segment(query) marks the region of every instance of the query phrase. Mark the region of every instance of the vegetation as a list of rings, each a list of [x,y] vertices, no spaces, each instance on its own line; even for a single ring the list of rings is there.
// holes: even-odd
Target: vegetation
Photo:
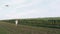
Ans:
[[[39,27],[43,27],[54,28],[60,28],[60,18],[36,18],[34,19],[18,19],[18,24],[31,26]],[[15,20],[17,19],[12,19],[14,20],[3,20],[3,22],[11,23],[15,23]]]
[[[60,34],[60,29],[51,28],[39,27],[28,26],[24,25],[20,25],[20,23],[17,27],[15,24],[12,24],[8,22],[9,23],[4,22],[0,22],[0,34]]]
[[[60,18],[36,18],[34,19],[18,19],[19,23],[18,21],[18,26],[17,26],[14,24],[16,19],[6,20],[0,20],[0,34],[60,34]]]

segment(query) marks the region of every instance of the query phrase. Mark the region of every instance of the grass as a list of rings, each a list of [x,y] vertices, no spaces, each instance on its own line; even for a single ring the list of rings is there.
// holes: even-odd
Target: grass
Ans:
[[[17,24],[19,25],[17,27],[16,25],[12,23],[0,22],[0,34],[60,34],[60,29],[52,28],[40,27],[36,27],[24,25]]]
[[[15,20],[17,19],[5,20],[0,20],[0,34],[60,34],[60,18],[37,18],[35,19],[18,19],[19,23],[18,21],[18,26],[15,25]]]
[[[38,27],[42,27],[55,28],[59,28],[60,30],[60,18],[36,18],[34,19],[18,19],[18,24],[23,25],[31,26]],[[14,24],[16,19],[12,19],[10,20],[1,20],[3,21],[1,22],[12,23]]]

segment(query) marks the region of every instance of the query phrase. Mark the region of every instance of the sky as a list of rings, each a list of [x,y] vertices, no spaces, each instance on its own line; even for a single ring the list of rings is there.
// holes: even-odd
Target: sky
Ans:
[[[60,0],[0,0],[0,19],[8,19],[21,18],[34,18],[47,17],[60,17]],[[6,5],[10,5],[8,7],[4,6]]]

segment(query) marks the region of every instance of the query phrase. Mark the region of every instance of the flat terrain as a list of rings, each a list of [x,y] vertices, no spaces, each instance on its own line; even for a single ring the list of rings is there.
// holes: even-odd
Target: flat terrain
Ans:
[[[20,25],[20,24],[17,26],[14,24],[4,22],[0,22],[0,34],[60,34],[60,29],[53,28],[41,27],[35,27],[23,25]]]

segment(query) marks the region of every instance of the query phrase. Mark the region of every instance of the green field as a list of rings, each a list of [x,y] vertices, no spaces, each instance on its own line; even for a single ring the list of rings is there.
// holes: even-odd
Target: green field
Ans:
[[[19,23],[17,27],[15,24],[15,20],[17,19],[5,20],[0,20],[0,34],[60,34],[60,20],[59,22],[60,18],[37,18],[35,19],[18,19]]]
[[[0,34],[60,34],[60,29],[51,28],[39,27],[34,27],[22,25],[18,25],[17,28],[15,24],[14,24],[2,22],[0,22]]]
[[[59,28],[60,30],[60,18],[35,18],[33,19],[18,19],[18,24],[23,25],[31,26],[38,27],[42,27],[55,28]],[[14,24],[16,19],[12,19],[10,20],[3,20],[3,22],[9,23],[13,23]]]

